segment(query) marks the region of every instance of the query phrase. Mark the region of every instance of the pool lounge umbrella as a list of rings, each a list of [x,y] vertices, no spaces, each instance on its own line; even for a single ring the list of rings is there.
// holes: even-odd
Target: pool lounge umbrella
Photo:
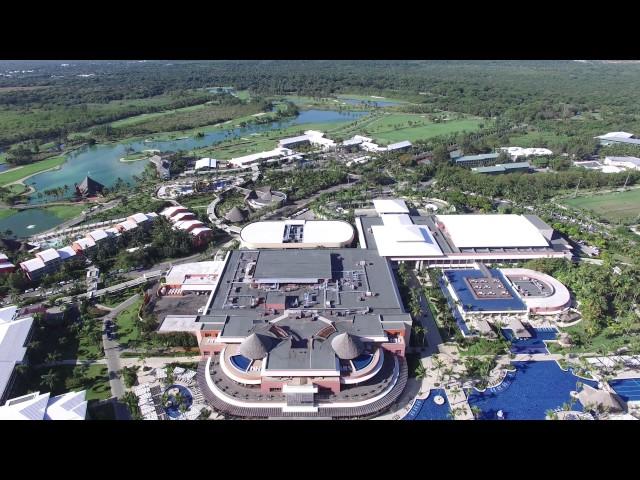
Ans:
[[[577,398],[585,408],[592,408],[610,412],[619,412],[625,410],[617,396],[608,391],[596,389],[588,385],[584,385],[583,389],[578,393]]]
[[[358,357],[363,351],[364,347],[360,339],[355,336],[345,332],[338,335],[332,340],[331,345],[334,351],[339,358],[345,360],[350,360]]]
[[[237,352],[248,359],[256,360],[264,358],[273,345],[273,338],[266,335],[253,333],[244,339]]]

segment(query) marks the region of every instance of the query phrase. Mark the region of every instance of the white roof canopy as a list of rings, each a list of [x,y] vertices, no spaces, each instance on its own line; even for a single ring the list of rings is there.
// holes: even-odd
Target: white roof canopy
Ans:
[[[437,215],[438,221],[444,224],[446,231],[451,239],[458,248],[516,247],[548,247],[548,242],[534,225],[523,216],[507,214],[474,214],[472,215]]]
[[[409,210],[406,205],[405,201],[400,199],[377,199],[372,201],[378,214],[408,214]]]

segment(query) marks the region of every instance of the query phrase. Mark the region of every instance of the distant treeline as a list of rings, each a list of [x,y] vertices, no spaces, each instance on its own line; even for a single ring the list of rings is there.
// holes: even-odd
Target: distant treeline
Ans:
[[[263,96],[295,94],[319,97],[341,93],[361,93],[408,98],[420,106],[408,107],[417,112],[452,111],[487,117],[501,117],[510,123],[529,123],[585,118],[587,113],[613,129],[639,127],[640,103],[631,101],[640,89],[640,64],[581,63],[570,61],[264,61],[221,61],[73,62],[66,68],[55,62],[35,64],[34,72],[17,77],[0,77],[0,121],[3,112],[19,110],[27,113],[39,110],[69,108],[86,104],[89,112],[96,106],[112,102],[127,102],[167,95],[183,96],[184,92],[216,86],[229,86]],[[125,108],[95,118],[83,116],[58,124],[52,116],[48,129],[44,124],[37,129],[27,129],[27,136],[55,134],[64,127],[72,130],[167,107],[156,106],[146,111],[142,105],[133,109]],[[3,129],[0,142],[21,140],[20,132]],[[14,91],[11,87],[46,87]]]

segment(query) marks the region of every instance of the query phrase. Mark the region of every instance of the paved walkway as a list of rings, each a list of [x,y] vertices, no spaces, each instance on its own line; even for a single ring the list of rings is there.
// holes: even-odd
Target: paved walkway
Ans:
[[[426,331],[424,348],[414,348],[408,347],[407,351],[420,355],[422,363],[429,373],[433,367],[432,362],[432,355],[440,353],[443,342],[427,301],[425,297],[421,285],[415,276],[412,271],[409,278],[411,288],[418,290],[420,305],[422,310],[422,314],[418,319]],[[419,380],[414,377],[409,377],[405,389],[392,410],[387,413],[375,418],[377,420],[397,420],[403,417],[411,408],[416,398],[426,398],[432,388],[436,388],[433,380],[428,373],[425,378]]]
[[[425,341],[426,345],[426,351],[424,355],[431,355],[439,353],[439,347],[443,342],[435,320],[429,307],[427,299],[425,298],[423,289],[416,277],[414,272],[410,272],[409,279],[409,284],[410,288],[417,290],[422,313],[421,317],[419,319],[426,331]]]
[[[143,364],[153,368],[161,368],[170,363],[188,363],[199,362],[202,358],[198,355],[193,356],[177,356],[141,357],[120,357],[120,364],[127,367],[139,365]],[[32,367],[48,367],[66,365],[106,365],[108,362],[106,358],[94,360],[88,360],[68,359],[34,365]]]
[[[113,321],[119,313],[135,303],[138,299],[140,295],[136,294],[117,306],[106,315],[103,319],[103,332],[102,339],[103,343],[112,395],[117,398],[121,398],[124,394],[125,388],[119,373],[121,369],[120,356],[120,344],[115,340],[109,340],[105,332],[107,321]]]

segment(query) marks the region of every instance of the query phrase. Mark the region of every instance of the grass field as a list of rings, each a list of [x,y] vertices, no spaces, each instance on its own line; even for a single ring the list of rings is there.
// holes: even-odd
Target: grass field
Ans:
[[[592,211],[598,215],[614,221],[628,221],[633,220],[640,215],[640,189],[637,189],[624,192],[618,192],[565,199],[563,203],[570,206]]]
[[[13,184],[6,187],[4,188],[6,188],[14,194],[19,195],[27,191],[29,189],[23,184]]]
[[[79,215],[87,207],[84,205],[57,205],[53,206],[45,207],[44,209],[62,220],[66,221]],[[0,209],[0,220],[11,216],[18,213],[20,210],[9,208]]]
[[[277,145],[279,139],[310,129],[326,132],[328,137],[345,134],[358,131],[352,127],[352,122],[346,122],[344,123],[316,123],[300,125],[296,125],[286,128],[262,133],[258,135],[248,135],[246,140],[238,139],[191,151],[194,155],[205,156],[209,155],[219,159],[224,160],[250,154],[274,149]]]
[[[63,220],[67,220],[75,217],[81,214],[81,212],[87,208],[87,206],[80,204],[78,205],[58,205],[47,207],[46,206],[46,210],[59,218]]]
[[[525,148],[536,147],[544,147],[547,145],[553,145],[559,142],[563,142],[568,140],[567,135],[558,135],[553,132],[536,131],[509,137],[511,145],[518,146]]]
[[[110,398],[111,394],[107,367],[102,365],[76,366],[65,365],[52,367],[29,367],[25,373],[16,375],[16,380],[11,392],[12,397],[20,396],[32,391],[51,392],[53,396],[65,393],[71,390],[75,391],[87,389],[86,399],[89,400]],[[54,372],[57,378],[52,389],[40,378],[50,371]],[[73,382],[74,370],[79,380]]]
[[[236,97],[241,100],[246,100],[250,99],[250,94],[248,90],[239,90],[241,91],[236,91],[235,94]]]
[[[33,175],[42,171],[62,165],[66,160],[64,157],[58,156],[57,157],[53,157],[27,165],[22,166],[11,171],[0,173],[0,186],[3,186],[21,179],[28,176]]]
[[[140,299],[131,306],[117,315],[115,321],[117,325],[117,335],[118,341],[124,348],[128,347],[131,341],[136,341],[139,339],[140,333],[137,326],[138,318],[138,311],[142,303],[142,299]]]
[[[144,122],[150,119],[163,116],[170,114],[184,112],[188,112],[201,109],[206,107],[208,105],[205,103],[192,106],[176,109],[139,115],[130,117],[120,120],[111,123],[111,126],[116,128],[119,127],[128,126]]]
[[[426,139],[455,132],[468,131],[468,132],[479,129],[479,124],[489,122],[479,119],[470,119],[452,120],[440,123],[433,123],[423,116],[416,114],[392,114],[381,116],[367,125],[363,130],[363,134],[371,136],[375,139],[382,142],[395,142],[405,140],[413,141],[421,139]]]
[[[409,103],[405,100],[385,96],[382,98],[376,98],[381,96],[374,97],[369,95],[351,94],[341,94],[337,95],[338,99],[351,99],[358,100],[375,102],[376,101],[386,102]]]
[[[1,209],[0,210],[0,220],[11,216],[18,212],[17,210],[8,208],[3,208]]]

